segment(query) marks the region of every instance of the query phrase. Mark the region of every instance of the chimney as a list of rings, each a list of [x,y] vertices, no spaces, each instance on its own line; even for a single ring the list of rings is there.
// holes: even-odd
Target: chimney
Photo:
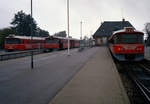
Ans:
[[[123,17],[122,22],[125,22],[125,19]]]

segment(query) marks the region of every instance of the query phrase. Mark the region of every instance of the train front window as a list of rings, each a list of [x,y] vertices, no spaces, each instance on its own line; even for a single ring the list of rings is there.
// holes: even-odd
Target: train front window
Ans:
[[[124,44],[136,44],[137,42],[137,35],[135,34],[122,34],[121,37],[121,43]]]
[[[143,43],[143,35],[141,34],[142,35],[138,34],[122,34],[121,37],[121,43],[124,44],[132,44]]]
[[[114,44],[139,44],[143,43],[143,34],[118,34],[113,37],[114,41]]]
[[[18,39],[12,38],[8,38],[7,40],[6,38],[6,43],[9,44],[20,44],[22,42]]]

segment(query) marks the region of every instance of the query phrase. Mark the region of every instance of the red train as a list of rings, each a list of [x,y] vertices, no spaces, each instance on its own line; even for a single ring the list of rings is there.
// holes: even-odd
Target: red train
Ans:
[[[139,61],[144,59],[144,33],[140,31],[138,31],[131,27],[127,27],[122,30],[116,31],[115,31],[109,39],[109,48],[112,54],[117,60],[122,61]]]
[[[43,47],[47,50],[51,50],[58,49],[56,50],[61,49],[67,49],[68,48],[68,38],[60,37],[52,36],[48,36],[50,37],[45,38],[45,42],[44,46],[46,47]],[[80,46],[80,40],[71,38],[69,38],[70,44],[69,48],[70,47],[71,48],[76,48]]]
[[[33,37],[32,41],[33,45],[32,47],[31,42],[31,37],[23,36],[17,36],[11,35],[7,37],[6,36],[5,43],[5,50],[11,51],[16,50],[28,50],[32,49],[33,46],[33,49],[37,49],[40,48],[45,50],[43,51],[48,51],[55,50],[64,49],[68,48],[68,38],[57,37],[55,36],[50,36],[45,38],[37,37]],[[70,38],[69,41],[70,39],[70,48],[75,48],[80,46],[80,40]]]

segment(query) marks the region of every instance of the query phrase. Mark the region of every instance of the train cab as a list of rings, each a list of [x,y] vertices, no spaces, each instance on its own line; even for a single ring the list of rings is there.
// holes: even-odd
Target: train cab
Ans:
[[[134,28],[130,27],[126,27],[125,29],[117,31],[116,30],[110,38],[109,41],[109,47],[111,51],[111,52],[116,59],[120,61],[139,61],[144,59],[144,33],[136,30]]]

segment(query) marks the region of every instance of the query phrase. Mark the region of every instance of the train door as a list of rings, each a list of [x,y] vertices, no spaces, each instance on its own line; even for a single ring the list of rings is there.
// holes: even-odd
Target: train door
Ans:
[[[63,40],[61,39],[59,39],[59,48],[62,49],[63,49]]]

